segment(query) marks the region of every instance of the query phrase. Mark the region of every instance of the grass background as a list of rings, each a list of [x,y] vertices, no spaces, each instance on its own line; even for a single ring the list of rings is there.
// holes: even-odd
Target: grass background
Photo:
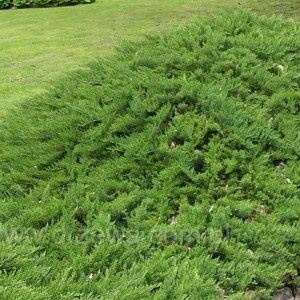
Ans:
[[[0,11],[0,112],[3,112],[24,100],[44,90],[51,80],[56,79],[66,72],[83,67],[89,62],[112,51],[115,46],[123,39],[136,39],[153,32],[190,21],[193,16],[199,15],[208,16],[225,10],[246,8],[270,14],[275,13],[280,13],[297,18],[300,16],[300,4],[299,0],[285,1],[273,1],[236,0],[230,1],[218,0],[143,0],[135,1],[113,0],[98,0],[95,4],[82,6],[42,9],[35,9]]]

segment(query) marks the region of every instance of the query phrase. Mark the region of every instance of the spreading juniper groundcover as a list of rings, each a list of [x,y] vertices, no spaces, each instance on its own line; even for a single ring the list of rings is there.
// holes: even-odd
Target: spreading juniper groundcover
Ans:
[[[124,43],[114,55],[91,64],[88,70],[78,71],[58,83],[48,92],[25,103],[15,112],[10,113],[0,121],[0,299],[223,299],[270,299],[277,289],[287,285],[295,287],[299,282],[300,251],[300,189],[300,28],[296,22],[258,16],[245,12],[195,22],[189,26],[135,43]]]

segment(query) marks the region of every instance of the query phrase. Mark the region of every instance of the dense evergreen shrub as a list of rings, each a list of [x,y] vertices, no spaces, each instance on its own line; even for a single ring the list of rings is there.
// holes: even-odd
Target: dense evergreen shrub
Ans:
[[[95,2],[95,0],[0,0],[0,9],[19,8],[43,7],[64,6],[74,5],[81,4],[86,4]]]
[[[0,238],[0,299],[223,299],[269,299],[278,288],[287,285],[294,290],[299,283],[300,217],[300,130],[300,27],[294,22],[239,13],[196,23],[172,33],[150,38],[140,44],[129,43],[120,48],[114,57],[91,64],[89,71],[80,71],[39,98],[25,103],[19,110],[0,121]]]
[[[6,9],[12,7],[13,3],[13,0],[0,0],[0,9]]]
[[[19,8],[26,8],[30,7],[33,3],[33,0],[13,0],[13,3],[14,7]]]

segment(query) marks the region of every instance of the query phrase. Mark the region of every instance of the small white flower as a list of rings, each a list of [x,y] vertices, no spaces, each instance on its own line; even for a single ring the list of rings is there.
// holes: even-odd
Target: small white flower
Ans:
[[[93,273],[91,273],[88,277],[89,280],[92,280],[93,278]]]

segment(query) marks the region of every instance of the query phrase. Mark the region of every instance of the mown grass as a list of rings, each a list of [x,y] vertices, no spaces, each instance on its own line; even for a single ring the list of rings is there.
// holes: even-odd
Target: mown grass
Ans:
[[[3,111],[24,100],[44,90],[50,81],[61,76],[67,71],[85,67],[88,62],[92,61],[97,57],[110,53],[119,41],[123,39],[137,39],[144,35],[176,25],[189,22],[191,18],[196,15],[206,16],[230,9],[250,8],[265,13],[281,13],[295,17],[299,17],[300,8],[299,1],[295,0],[289,1],[259,1],[247,0],[243,1],[205,0],[201,1],[195,0],[146,0],[138,1],[102,0],[92,5],[86,6],[45,9],[0,11],[0,111]]]
[[[174,23],[178,23],[196,13],[199,6],[194,0],[185,1],[181,0],[169,1],[150,0],[139,1],[103,0],[92,5],[47,9],[38,9],[14,11],[0,11],[0,49],[1,53],[0,66],[0,80],[1,100],[0,105],[2,109],[43,90],[49,81],[61,75],[65,72],[84,67],[89,62],[111,51],[121,39],[136,37],[152,32],[158,28],[167,27]]]
[[[299,117],[300,29],[296,22],[241,13],[198,22],[177,31],[148,39],[140,43],[127,43],[112,57],[91,64],[90,68],[73,73],[69,79],[57,84],[51,91],[32,101],[25,102],[17,112],[11,112],[0,122],[0,198],[1,244],[0,259],[1,299],[223,299],[270,299],[276,290],[286,285],[294,289],[299,283],[299,233],[300,163]]]

